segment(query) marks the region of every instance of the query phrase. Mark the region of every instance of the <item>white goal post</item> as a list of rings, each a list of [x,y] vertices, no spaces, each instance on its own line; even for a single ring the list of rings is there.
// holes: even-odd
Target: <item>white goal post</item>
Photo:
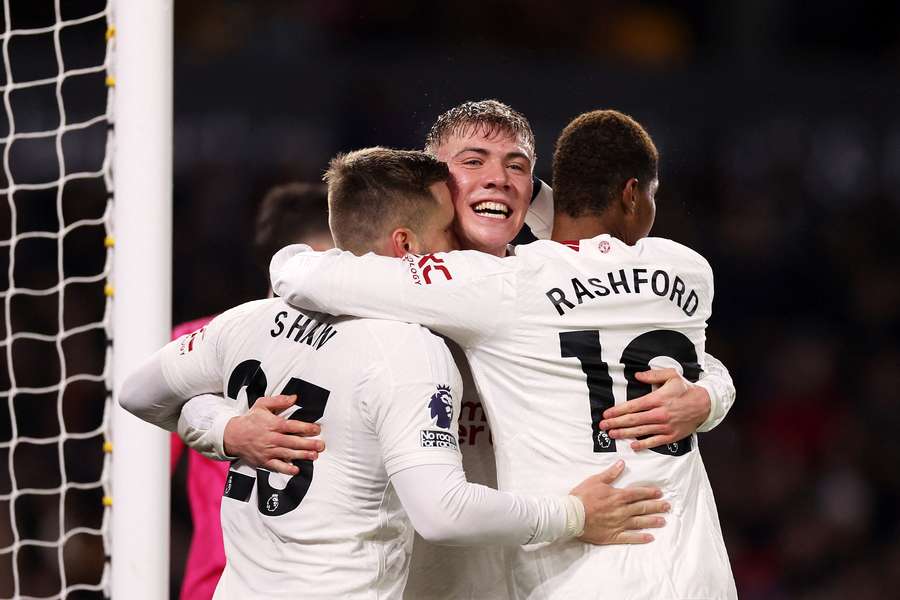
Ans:
[[[115,397],[125,375],[168,340],[171,323],[171,253],[173,0],[0,0],[0,261],[6,260],[0,272],[0,481],[0,600],[85,598],[154,599],[169,597],[169,434],[133,418],[119,408]]]
[[[173,55],[173,0],[113,0],[115,29],[114,94],[115,145],[114,174],[115,186],[113,287],[113,358],[114,386],[117,395],[124,377],[170,338],[171,323]],[[115,403],[112,426],[112,600],[158,599],[169,597],[169,435],[125,412]]]

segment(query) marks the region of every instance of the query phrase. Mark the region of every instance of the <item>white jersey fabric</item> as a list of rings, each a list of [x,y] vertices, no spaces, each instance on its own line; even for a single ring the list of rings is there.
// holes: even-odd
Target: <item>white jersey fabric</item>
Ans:
[[[431,543],[416,534],[407,585],[403,597],[408,600],[483,600],[508,598],[504,561],[504,547],[499,545],[473,546],[450,546]],[[448,346],[459,369],[463,380],[463,394],[459,414],[459,443],[467,481],[497,488],[495,460],[489,424],[475,386],[467,360],[461,348],[448,339]]]
[[[320,598],[400,598],[406,578],[412,541],[412,528],[399,500],[404,489],[412,499],[422,496],[408,480],[396,492],[389,482],[426,467],[449,481],[447,497],[434,500],[446,511],[493,515],[486,528],[510,518],[490,539],[497,539],[508,532],[521,541],[521,534],[556,539],[572,536],[572,498],[526,500],[468,484],[462,479],[456,430],[462,390],[459,374],[443,341],[418,325],[335,317],[297,311],[276,298],[248,303],[221,314],[206,327],[167,345],[123,386],[122,405],[150,421],[171,426],[171,402],[164,390],[141,394],[155,370],[160,372],[172,394],[187,399],[203,392],[224,391],[236,408],[233,412],[201,403],[197,422],[214,431],[218,418],[207,418],[218,410],[225,418],[246,412],[258,397],[279,394],[298,394],[297,405],[287,417],[320,424],[329,446],[316,462],[301,461],[301,474],[290,477],[236,462],[229,473],[221,509],[227,563],[216,592],[216,598],[295,598],[303,595]],[[459,543],[484,543],[475,535],[461,537]],[[471,499],[457,507],[450,496]],[[423,521],[440,524],[439,514]],[[452,531],[435,536],[454,540]]]
[[[549,185],[535,177],[533,183],[533,192],[532,199],[525,217],[525,223],[532,234],[538,239],[550,239],[552,234],[554,210],[553,192]]]
[[[477,546],[451,546],[431,543],[417,534],[404,596],[408,600],[487,600],[509,598],[504,559],[505,547],[499,545]],[[477,392],[468,362],[461,348],[447,339],[450,350],[462,376],[464,390],[459,414],[459,441],[466,477],[471,482],[497,488],[497,482],[494,452],[489,423]],[[712,355],[706,354],[704,371],[698,384],[708,389],[711,400],[711,415],[699,430],[710,430],[721,421],[734,401],[735,390],[728,369]]]
[[[219,316],[201,332],[170,344],[164,351],[162,364],[164,377],[174,391],[188,398],[202,391],[224,390],[238,406],[250,404],[262,395],[298,394],[300,407],[292,416],[320,424],[330,447],[313,463],[306,462],[299,476],[290,477],[237,463],[230,472],[222,505],[222,525],[228,561],[215,597],[230,598],[301,596],[378,598],[399,596],[405,581],[412,531],[395,493],[388,484],[390,475],[406,467],[423,464],[454,464],[458,459],[453,426],[445,414],[431,417],[430,397],[439,399],[433,408],[445,410],[445,401],[452,399],[452,413],[456,414],[461,383],[443,342],[420,327],[367,320],[326,318],[289,309],[278,298],[244,304]]]
[[[559,493],[622,457],[627,470],[615,485],[644,484],[660,486],[673,507],[664,529],[654,531],[656,542],[643,546],[591,547],[572,541],[525,547],[511,554],[509,568],[512,595],[517,598],[567,598],[668,599],[735,598],[736,593],[711,490],[694,436],[667,447],[641,452],[632,451],[628,440],[611,440],[597,427],[605,408],[651,391],[632,376],[649,365],[679,367],[688,379],[696,380],[704,366],[705,324],[711,313],[713,283],[710,265],[697,253],[668,239],[648,238],[631,247],[607,235],[565,244],[542,240],[516,249],[515,257],[499,258],[471,251],[391,259],[372,255],[357,257],[337,250],[311,254],[302,247],[286,247],[272,261],[272,281],[275,292],[293,304],[315,310],[418,322],[459,342],[468,358],[492,428],[499,489]]]

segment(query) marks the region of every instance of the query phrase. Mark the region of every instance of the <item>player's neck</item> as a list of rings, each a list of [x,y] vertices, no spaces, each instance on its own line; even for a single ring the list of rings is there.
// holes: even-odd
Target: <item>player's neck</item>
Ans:
[[[593,215],[574,218],[568,215],[557,213],[554,217],[554,224],[551,239],[558,242],[572,240],[588,239],[599,235],[608,234],[623,240],[621,233],[606,215]]]

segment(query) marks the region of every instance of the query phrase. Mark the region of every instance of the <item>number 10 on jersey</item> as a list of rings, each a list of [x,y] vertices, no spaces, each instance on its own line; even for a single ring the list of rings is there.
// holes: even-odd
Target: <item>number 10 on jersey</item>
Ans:
[[[559,333],[561,358],[577,358],[586,377],[589,400],[593,449],[595,453],[616,452],[616,441],[599,427],[603,412],[614,405],[613,384],[608,364],[603,361],[599,330],[581,330]],[[682,333],[669,330],[653,330],[638,336],[627,345],[619,361],[623,368],[627,384],[626,393],[627,400],[632,400],[650,392],[651,386],[636,380],[635,373],[649,369],[650,360],[665,355],[679,362],[682,366],[684,377],[692,382],[698,381],[701,370],[693,343]],[[691,436],[673,443],[650,449],[655,452],[671,456],[681,456],[692,450]]]

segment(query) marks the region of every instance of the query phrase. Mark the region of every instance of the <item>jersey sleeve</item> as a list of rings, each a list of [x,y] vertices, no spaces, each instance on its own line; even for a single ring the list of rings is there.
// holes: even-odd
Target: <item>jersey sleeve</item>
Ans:
[[[364,411],[379,441],[386,470],[389,476],[410,467],[429,464],[461,465],[461,456],[458,444],[458,417],[463,390],[461,377],[444,342],[421,327],[402,325],[403,335],[390,337],[386,342],[392,344],[393,348],[381,343],[384,359],[376,385],[378,390],[363,401]]]
[[[736,393],[735,386],[728,370],[723,363],[708,353],[705,356],[705,369],[697,383],[706,389],[710,397],[710,412],[708,418],[698,427],[697,431],[704,432],[712,430],[722,422],[735,401]]]
[[[223,362],[220,355],[220,340],[230,332],[235,317],[243,313],[245,304],[219,316],[202,328],[173,340],[153,355],[140,367],[126,378],[119,393],[119,403],[127,410],[143,420],[171,431],[176,429],[182,405],[189,399],[202,393],[221,393],[223,382]]]
[[[185,398],[189,398],[200,393],[220,391],[222,386],[222,369],[218,347],[218,338],[223,328],[221,320],[225,313],[205,326],[189,334],[184,335],[169,343],[160,350],[160,362],[164,378],[174,393]]]
[[[454,340],[462,346],[469,346],[497,331],[515,314],[515,277],[516,257],[501,258],[474,251],[464,251],[392,258],[368,254],[360,257],[338,250],[314,252],[303,244],[285,247],[273,257],[270,268],[273,291],[288,302],[303,309],[336,314],[419,323]]]
[[[222,393],[224,377],[225,362],[224,349],[226,340],[242,317],[258,305],[259,300],[237,306],[219,315],[202,328],[174,340],[160,350],[161,363],[164,377],[173,392],[187,399],[203,393]]]
[[[516,545],[555,541],[580,535],[584,527],[584,504],[575,496],[529,496],[499,491],[482,485],[467,482],[461,466],[437,465],[419,465],[395,474],[391,481],[413,525],[423,538],[433,543],[451,545]]]
[[[235,458],[226,454],[224,447],[224,435],[225,427],[232,418],[240,416],[239,410],[235,407],[234,403],[223,397],[212,394],[204,394],[190,399],[182,408],[177,425],[178,436],[191,448],[209,458],[215,460],[231,460]]]

